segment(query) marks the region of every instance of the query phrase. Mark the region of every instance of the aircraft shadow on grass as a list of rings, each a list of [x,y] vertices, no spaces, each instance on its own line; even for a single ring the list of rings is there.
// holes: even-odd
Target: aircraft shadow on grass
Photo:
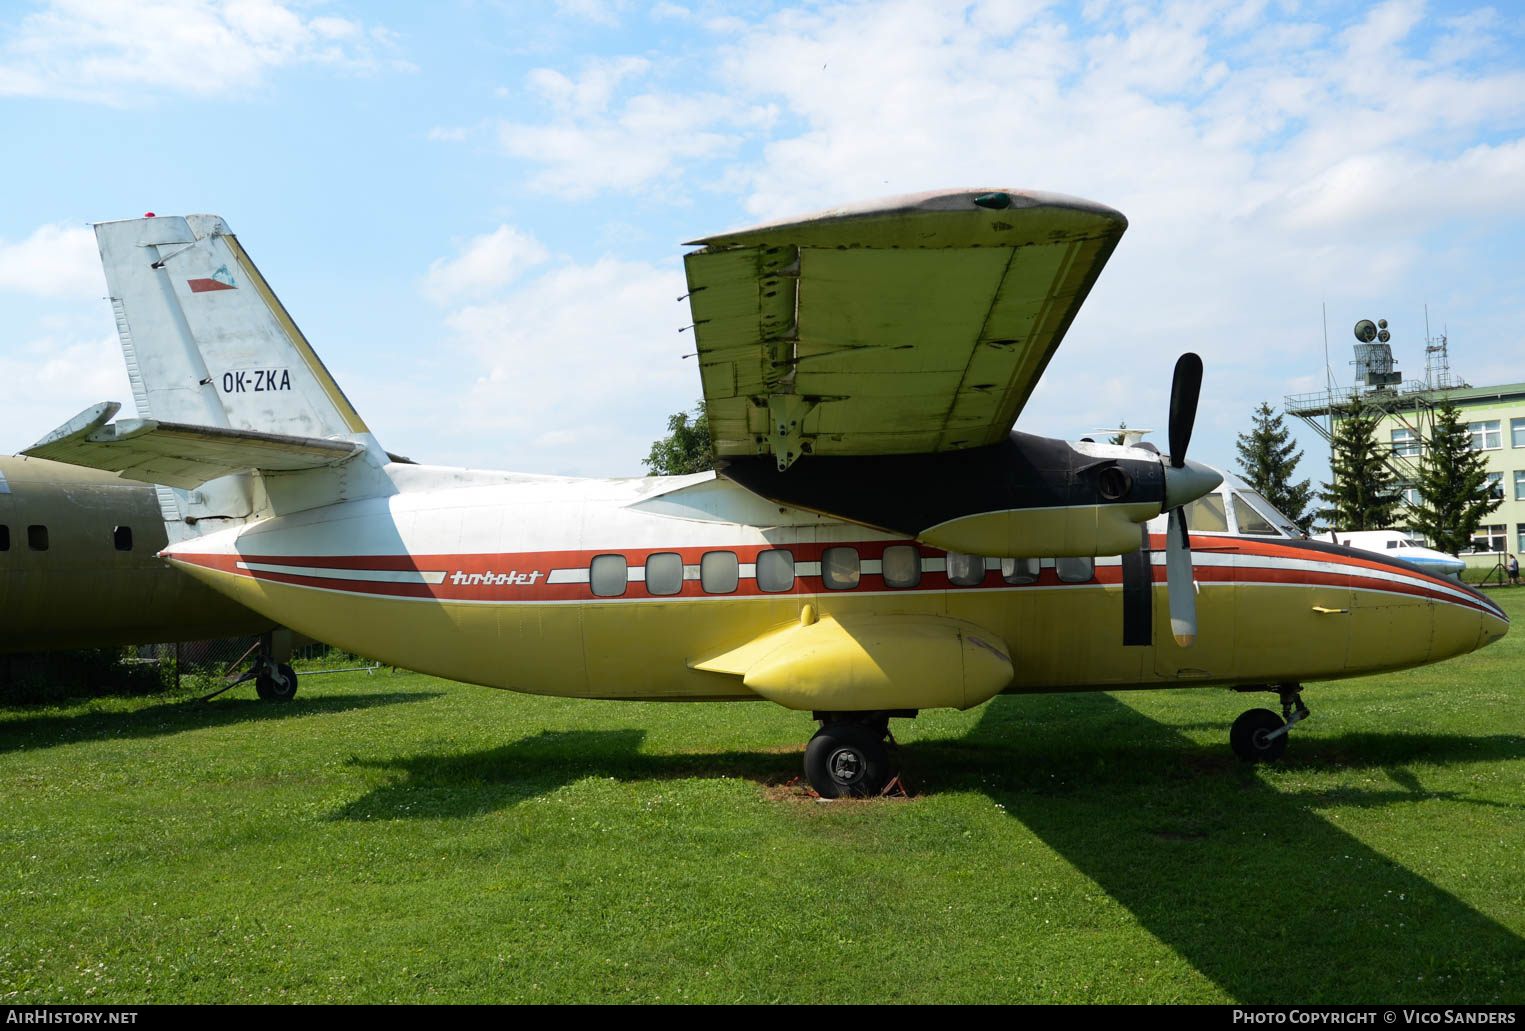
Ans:
[[[1427,791],[1395,757],[1475,761],[1520,758],[1525,742],[1508,736],[1473,739],[1438,735],[1362,736],[1323,745],[1327,760],[1373,745],[1397,791],[1286,792],[1275,788],[1221,750],[1212,752],[1107,695],[998,697],[964,738],[915,742],[904,746],[904,769],[940,792],[979,790],[1134,916],[1144,928],[1235,999],[1264,1002],[1518,1002],[1525,979],[1525,943],[1514,932],[1344,831],[1316,810],[1326,805],[1394,805],[1438,798],[1508,808],[1501,803]],[[643,730],[622,730],[544,732],[498,748],[464,755],[424,755],[355,763],[401,775],[335,813],[333,819],[466,817],[507,808],[591,776],[628,781],[733,775],[766,784],[784,784],[798,774],[799,752],[736,752],[642,755]],[[1077,747],[1077,726],[1107,728],[1092,744]],[[1500,872],[1496,866],[1473,873],[1480,885]],[[1318,747],[1300,761],[1323,761]]]
[[[116,738],[153,738],[243,722],[277,720],[422,701],[441,696],[441,692],[408,692],[366,693],[319,697],[298,697],[286,703],[272,703],[251,698],[224,698],[209,702],[192,699],[169,702],[130,712],[93,711],[69,715],[43,715],[0,721],[0,753]]]
[[[1402,790],[1347,794],[1280,791],[1227,755],[1206,757],[1196,743],[1105,694],[1079,697],[1094,719],[1108,721],[1113,738],[1130,742],[1123,750],[1075,749],[1073,740],[1032,741],[1024,762],[1003,765],[983,788],[1008,813],[1131,912],[1145,928],[1235,999],[1268,1002],[1518,1001],[1525,969],[1525,944],[1514,932],[1366,844],[1316,811],[1320,806],[1396,804],[1436,798],[1410,773],[1393,766],[1395,754],[1427,759],[1500,760],[1525,755],[1525,743],[1514,737],[1471,739],[1434,735],[1366,736],[1323,746],[1333,754],[1359,753],[1361,742],[1370,743]],[[983,752],[1022,741],[1029,708],[1002,697],[959,744]],[[1319,761],[1320,749],[1308,740],[1296,742],[1299,763]],[[1475,870],[1481,884],[1501,870]]]
[[[423,755],[383,760],[351,760],[353,765],[390,771],[401,776],[395,782],[378,788],[333,814],[335,819],[468,817],[496,811],[557,790],[587,777],[612,778],[622,781],[662,780],[726,776],[779,785],[799,774],[800,758],[797,749],[784,752],[712,752],[654,755],[639,752],[646,733],[638,728],[596,731],[544,731],[504,746],[471,754]]]

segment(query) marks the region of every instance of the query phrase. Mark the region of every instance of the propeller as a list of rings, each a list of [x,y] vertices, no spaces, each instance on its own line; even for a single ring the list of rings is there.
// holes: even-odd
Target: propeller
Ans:
[[[1199,355],[1189,352],[1182,355],[1175,366],[1170,405],[1168,434],[1170,453],[1166,472],[1166,503],[1169,507],[1166,559],[1167,585],[1172,632],[1178,645],[1184,648],[1193,646],[1197,633],[1196,592],[1184,505],[1215,487],[1221,478],[1197,464],[1188,465],[1185,457],[1192,433],[1200,392],[1203,366]]]

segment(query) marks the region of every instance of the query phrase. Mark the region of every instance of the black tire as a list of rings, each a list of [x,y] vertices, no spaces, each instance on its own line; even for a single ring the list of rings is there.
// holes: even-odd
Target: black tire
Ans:
[[[297,689],[297,676],[291,667],[285,664],[277,664],[278,678],[262,672],[255,680],[257,694],[262,700],[282,702],[289,701],[295,696]]]
[[[806,775],[812,787],[823,798],[878,796],[893,775],[890,765],[888,749],[881,733],[860,724],[837,722],[825,725],[814,735],[807,746],[804,763]]]
[[[1230,744],[1235,754],[1245,763],[1271,762],[1281,758],[1287,747],[1288,735],[1284,734],[1269,740],[1264,736],[1286,725],[1281,717],[1269,709],[1252,709],[1241,714],[1232,725],[1230,733]]]

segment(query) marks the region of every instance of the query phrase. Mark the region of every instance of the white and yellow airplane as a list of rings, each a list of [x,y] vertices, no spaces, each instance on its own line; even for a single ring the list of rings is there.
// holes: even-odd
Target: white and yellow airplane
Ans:
[[[166,548],[166,560],[245,606],[317,639],[419,671],[516,691],[607,699],[771,700],[822,722],[804,755],[809,782],[824,796],[878,792],[895,774],[887,722],[928,707],[975,707],[999,693],[1220,685],[1279,693],[1284,715],[1256,708],[1235,722],[1230,741],[1246,760],[1281,755],[1289,726],[1306,716],[1298,683],[1434,662],[1497,641],[1508,629],[1503,611],[1478,593],[1400,563],[1273,533],[1189,537],[1183,506],[1217,497],[1218,473],[1185,459],[1202,371],[1192,354],[1177,363],[1166,458],[1151,449],[1039,438],[1010,429],[1128,223],[1114,209],[1059,195],[993,189],[904,196],[707,238],[685,257],[699,361],[718,474],[603,480],[450,469],[394,461],[383,451],[219,217],[141,218],[95,226],[140,418],[110,422],[119,405],[95,405],[27,452],[174,487],[204,535]]]

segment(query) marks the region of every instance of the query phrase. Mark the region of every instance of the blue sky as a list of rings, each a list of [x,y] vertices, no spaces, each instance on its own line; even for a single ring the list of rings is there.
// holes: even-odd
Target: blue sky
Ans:
[[[1072,439],[1117,421],[1162,428],[1174,356],[1196,349],[1208,367],[1193,456],[1228,467],[1257,402],[1324,387],[1321,305],[1327,304],[1333,376],[1348,385],[1354,321],[1387,317],[1404,376],[1422,379],[1425,303],[1433,332],[1449,330],[1453,369],[1475,384],[1524,381],[1525,22],[1515,5],[1286,3],[654,3],[572,0],[554,4],[139,0],[58,0],[7,5],[0,14],[0,119],[7,141],[0,220],[1,451],[16,451],[96,400],[129,400],[88,222],[144,214],[220,213],[232,227],[385,446],[426,462],[591,475],[637,475],[650,441],[699,396],[682,295],[681,240],[873,196],[944,187],[999,186],[1074,193],[1122,209],[1132,225],[1018,424],[1023,430]],[[1306,474],[1325,476],[1320,443],[1304,431]]]

